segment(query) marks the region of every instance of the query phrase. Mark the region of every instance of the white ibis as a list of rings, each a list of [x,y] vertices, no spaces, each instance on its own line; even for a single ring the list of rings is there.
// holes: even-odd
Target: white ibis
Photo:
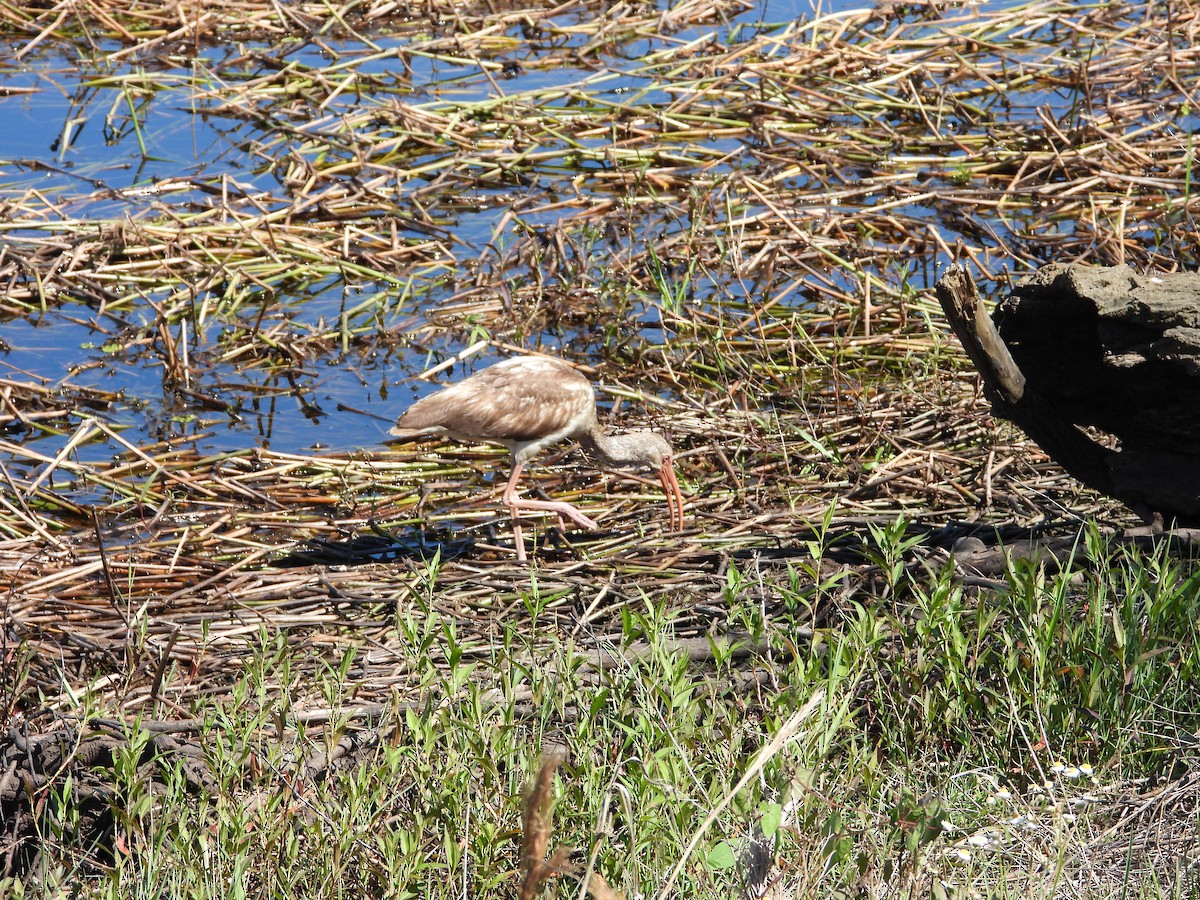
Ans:
[[[514,464],[502,500],[510,508],[518,560],[526,560],[518,510],[527,509],[543,510],[568,517],[586,529],[596,529],[598,524],[567,502],[537,500],[517,497],[516,486],[523,466],[541,450],[558,441],[574,438],[604,464],[615,467],[647,466],[656,468],[668,501],[670,529],[682,528],[684,499],[673,468],[672,448],[661,435],[646,430],[620,435],[606,435],[598,422],[592,385],[584,376],[562,361],[541,357],[520,357],[501,361],[414,403],[401,415],[390,433],[405,439],[446,436],[462,442],[490,442],[508,447]]]

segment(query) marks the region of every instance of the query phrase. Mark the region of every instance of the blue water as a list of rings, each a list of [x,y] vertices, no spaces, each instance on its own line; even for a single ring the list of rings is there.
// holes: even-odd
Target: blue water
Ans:
[[[585,50],[590,38],[578,36],[527,37],[514,25],[509,46],[484,59],[505,66],[491,71],[412,54],[403,65],[393,52],[411,38],[371,34],[370,45],[344,40],[299,41],[280,57],[241,42],[205,47],[166,66],[137,62],[131,54],[110,65],[104,55],[123,46],[99,43],[89,58],[80,47],[47,41],[18,61],[19,46],[0,48],[0,148],[0,202],[35,190],[49,207],[44,230],[13,228],[0,218],[0,239],[42,239],[52,235],[57,217],[110,223],[210,208],[228,194],[245,213],[270,211],[290,178],[319,153],[348,162],[356,160],[355,128],[383,128],[400,107],[451,117],[465,104],[503,97],[538,97],[543,113],[569,114],[582,88],[593,103],[673,105],[681,98],[644,59],[678,42],[717,41],[731,46],[826,16],[871,8],[847,1],[764,0],[729,21],[654,38],[619,40],[554,69],[535,66],[542,54]],[[281,450],[378,448],[389,421],[415,396],[432,388],[411,376],[464,347],[420,329],[447,301],[470,290],[470,273],[451,269],[435,256],[386,282],[365,281],[354,272],[333,272],[315,284],[276,278],[269,290],[248,281],[236,287],[246,294],[237,314],[212,320],[189,340],[197,380],[187,388],[228,409],[206,409],[164,386],[162,357],[151,329],[166,294],[119,285],[106,288],[123,301],[103,308],[82,298],[0,323],[0,377],[44,379],[119,391],[128,399],[110,414],[130,437],[194,439],[204,453],[259,445]],[[521,201],[532,190],[499,171],[452,203],[438,201],[433,225],[421,224],[420,178],[397,188],[391,214],[399,240],[456,242],[460,258],[496,268],[517,227],[536,232],[580,211],[569,206],[534,211]],[[954,153],[929,164],[922,184],[901,186],[917,199],[895,206],[895,215],[936,229],[948,244],[964,234],[998,252],[1030,228],[1071,231],[1071,222],[1024,222],[1001,216],[983,223],[955,222],[952,205],[925,194],[953,195]],[[654,161],[613,157],[614,135],[608,133],[533,148],[551,155],[536,167],[537,190],[582,191],[600,201],[623,195],[605,175],[653,167]],[[753,139],[694,138],[670,152],[692,154],[696,174],[721,158],[719,173],[748,168],[754,154],[799,155],[822,140],[844,140],[871,115],[848,107],[834,134],[802,133]],[[284,368],[260,357],[229,357],[222,342],[231,329],[268,333],[274,328],[304,338],[338,322],[372,325],[377,334],[313,352],[301,365]],[[217,88],[265,80],[286,64],[333,85],[357,73],[318,110],[301,101],[249,111],[234,107]],[[871,171],[841,173],[838,183],[822,183],[801,168],[775,185],[795,194],[794,218],[800,228],[818,228],[830,211],[853,213],[895,199],[871,192],[831,201],[828,192],[850,190]],[[572,258],[586,271],[602,270],[613,253],[640,249],[647,237],[685,233],[689,215],[665,211],[640,214],[638,233],[581,235]],[[996,94],[981,80],[976,104],[1000,118],[1027,120],[1036,133],[1038,108],[1067,124],[1080,95],[1070,88]],[[526,346],[587,357],[607,338],[587,322],[563,321],[552,330],[519,336]],[[723,272],[695,272],[691,302],[715,305],[755,302],[749,287]],[[945,6],[940,20],[932,7],[915,5],[900,13],[934,34],[945,25],[1004,9],[1017,0]],[[944,257],[935,249],[888,272],[864,257],[863,270],[920,290],[929,287]],[[668,337],[651,305],[636,305],[619,336],[648,348],[665,347]],[[1089,36],[1048,26],[1030,31],[1030,62],[1065,44],[1089,54]],[[396,149],[396,161],[435,167],[453,148],[435,142]],[[573,290],[571,271],[541,273],[531,259],[503,269],[506,278],[541,276],[566,296]],[[1165,108],[1158,112],[1183,138],[1200,126],[1195,110]],[[856,289],[833,265],[823,276],[838,289]],[[497,358],[490,350],[444,378]],[[750,217],[766,208],[752,200],[733,217]],[[811,302],[799,289],[779,308]],[[385,312],[365,302],[380,291],[388,301]],[[950,136],[957,126],[952,113],[938,124]],[[890,236],[878,234],[874,246],[888,250]],[[893,24],[881,19],[870,26],[885,33]],[[313,145],[316,134],[334,139]]]

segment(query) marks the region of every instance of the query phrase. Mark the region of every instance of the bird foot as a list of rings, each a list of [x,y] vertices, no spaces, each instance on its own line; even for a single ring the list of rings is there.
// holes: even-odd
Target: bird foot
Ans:
[[[582,513],[572,505],[561,501],[544,501],[528,499],[518,499],[509,504],[515,521],[519,509],[529,509],[555,513],[561,522],[563,516],[569,518],[577,524],[589,530],[596,530],[600,527],[598,523]]]

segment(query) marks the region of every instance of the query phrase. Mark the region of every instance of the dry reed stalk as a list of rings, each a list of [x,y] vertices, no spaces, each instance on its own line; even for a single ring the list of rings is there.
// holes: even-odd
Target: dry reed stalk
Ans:
[[[83,26],[128,43],[118,54],[154,54],[177,40],[203,43],[219,32],[272,40],[328,29],[361,30],[372,45],[318,66],[245,69],[244,60],[186,84],[199,110],[251,134],[246,159],[279,173],[269,189],[200,176],[117,192],[91,183],[53,194],[32,183],[7,189],[0,210],[0,317],[62,314],[148,353],[153,335],[196,409],[223,403],[193,378],[212,366],[269,367],[307,374],[332,354],[415,346],[438,364],[486,330],[492,347],[536,348],[537,335],[571,334],[596,365],[605,398],[672,430],[689,490],[689,532],[665,537],[651,519],[656,498],[632,481],[571,474],[550,458],[537,476],[546,490],[603,511],[603,532],[544,548],[538,580],[551,618],[575,629],[574,608],[599,632],[640,595],[686,608],[718,605],[727,567],[794,552],[831,503],[845,532],[905,512],[920,523],[976,519],[1029,524],[1051,513],[1115,516],[1114,507],[1079,491],[1015,433],[986,426],[986,410],[929,323],[941,314],[913,285],[930,278],[937,255],[961,254],[989,272],[1065,255],[1167,268],[1188,264],[1195,229],[1194,152],[1160,109],[1196,108],[1196,50],[1173,45],[1169,78],[1145,73],[1148,35],[1185,33],[1200,17],[1196,4],[1154,6],[1099,11],[1039,0],[1004,10],[865,9],[833,13],[730,41],[663,31],[738,13],[742,4],[688,3],[670,11],[585,3],[574,20],[561,8],[430,4],[429,40],[406,41],[396,6],[241,3],[188,7],[100,3],[0,10],[0,23],[29,47],[79,39]],[[16,430],[1,443],[0,554],[8,624],[86,686],[125,645],[120,610],[144,610],[147,646],[182,662],[186,677],[134,671],[96,694],[135,713],[157,698],[181,704],[222,691],[262,628],[331,653],[369,641],[380,653],[361,678],[366,698],[408,685],[388,624],[426,578],[438,605],[473,624],[479,649],[499,614],[519,615],[528,575],[488,548],[498,507],[483,483],[496,454],[458,450],[329,456],[244,452],[214,457],[117,438],[110,415],[122,398],[9,373],[0,383],[0,426]],[[412,552],[379,563],[282,570],[271,564],[305,542],[371,534],[375,521],[393,530],[438,528],[477,540],[476,551],[431,568]],[[299,326],[286,298],[311,286],[371,284],[383,295],[348,304],[337,327]],[[502,79],[506,61],[546,73],[647,41],[650,51],[536,91]],[[487,87],[425,98],[415,92],[430,61]],[[495,222],[490,240],[463,239],[458,227],[481,207]],[[211,349],[179,338],[182,323],[232,335]],[[79,426],[86,409],[109,447],[89,455]],[[45,668],[30,683],[55,696],[62,676]],[[1071,109],[1037,110],[1062,91],[1075,91]],[[689,612],[679,626],[704,632],[705,615]],[[110,86],[141,89],[120,72]],[[62,450],[72,433],[81,458]]]
[[[441,447],[436,463],[419,450],[382,456],[311,457],[255,451],[205,458],[178,451],[126,451],[124,458],[72,463],[73,488],[44,477],[36,492],[40,502],[78,510],[70,492],[100,486],[113,493],[108,506],[96,508],[99,528],[81,522],[69,548],[40,520],[13,503],[0,509],[9,538],[0,548],[9,626],[51,658],[84,670],[125,632],[120,610],[144,610],[143,639],[194,674],[163,679],[156,698],[185,706],[198,690],[211,693],[227,683],[262,627],[337,653],[366,639],[377,649],[360,677],[361,698],[383,697],[406,677],[385,651],[395,639],[390,623],[396,601],[409,595],[409,579],[423,577],[424,563],[400,559],[379,565],[331,566],[315,581],[311,569],[279,569],[268,564],[297,542],[323,535],[333,539],[367,530],[371,520],[407,520],[423,479],[461,480],[454,449]],[[588,627],[601,633],[626,604],[662,596],[701,608],[718,600],[729,559],[773,548],[785,555],[835,501],[841,526],[904,509],[919,520],[967,519],[982,502],[957,486],[978,484],[985,470],[996,511],[1005,518],[1042,515],[1034,506],[1006,507],[1012,498],[1035,491],[1063,496],[1062,476],[1028,449],[1001,452],[1008,465],[995,464],[996,434],[983,443],[969,406],[952,416],[943,408],[913,406],[920,398],[867,397],[821,420],[824,431],[849,456],[886,441],[894,457],[867,475],[857,475],[789,433],[798,423],[781,412],[775,423],[729,407],[665,403],[676,437],[690,447],[680,458],[689,499],[690,535],[667,540],[654,533],[650,508],[661,499],[597,477],[577,474],[563,485],[551,458],[539,474],[549,491],[579,503],[604,505],[603,531],[594,537],[578,535],[579,550],[543,550],[538,578],[547,616],[567,615],[581,597],[596,597],[596,575],[606,574],[602,604],[591,603]],[[486,633],[495,617],[522,609],[520,573],[504,550],[443,563],[437,575],[437,600]],[[15,496],[25,497],[55,457],[9,443],[3,475]],[[432,516],[461,528],[504,517],[476,491],[445,495],[446,512]],[[153,697],[134,688],[155,673],[134,671],[97,691],[132,714]],[[47,669],[29,682],[53,694],[60,676]],[[125,514],[132,499],[157,504],[154,516]],[[147,479],[174,486],[170,497],[145,491]],[[717,448],[739,476],[740,487],[715,460]],[[698,615],[696,634],[707,632],[707,617]],[[96,591],[97,577],[115,592]]]
[[[555,772],[566,759],[566,752],[559,748],[546,754],[541,761],[535,778],[527,789],[522,818],[523,830],[521,868],[525,872],[518,895],[523,900],[533,900],[539,895],[544,884],[561,873],[568,862],[570,850],[559,846],[547,860],[546,855],[552,833],[553,783]]]

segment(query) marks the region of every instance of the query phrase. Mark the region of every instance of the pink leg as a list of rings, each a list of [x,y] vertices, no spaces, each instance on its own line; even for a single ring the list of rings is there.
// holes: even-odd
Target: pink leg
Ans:
[[[523,536],[522,529],[519,518],[515,510],[510,510],[512,517],[512,529],[517,557],[518,562],[523,562],[527,560],[527,556],[523,540]]]
[[[560,517],[565,516],[571,519],[581,526],[593,531],[599,527],[598,523],[584,515],[570,504],[559,501],[544,501],[517,497],[516,487],[522,468],[520,464],[515,463],[501,501],[510,508],[513,524],[513,530],[519,562],[526,559],[518,511],[520,509],[531,509],[552,512]]]

